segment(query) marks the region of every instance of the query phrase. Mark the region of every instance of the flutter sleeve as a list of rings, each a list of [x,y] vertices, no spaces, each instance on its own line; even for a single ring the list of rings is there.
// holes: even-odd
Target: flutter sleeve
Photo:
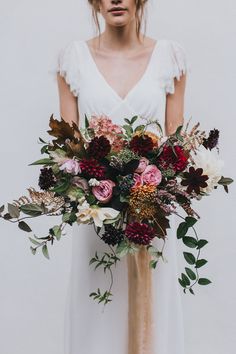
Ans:
[[[191,66],[188,59],[187,54],[183,46],[178,42],[174,40],[167,40],[166,43],[166,49],[165,54],[163,58],[162,69],[159,75],[159,79],[167,95],[168,93],[172,94],[175,92],[175,88],[174,81],[175,77],[179,81],[182,75],[186,74],[191,72]]]
[[[49,73],[53,75],[54,79],[56,79],[56,75],[59,71],[59,73],[65,80],[74,96],[78,97],[80,89],[80,79],[78,51],[75,41],[72,41],[60,49],[56,59],[56,63],[50,71],[49,69]]]

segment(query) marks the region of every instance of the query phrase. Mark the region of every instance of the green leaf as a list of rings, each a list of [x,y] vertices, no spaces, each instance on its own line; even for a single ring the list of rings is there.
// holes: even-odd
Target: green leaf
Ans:
[[[138,118],[138,116],[133,116],[131,120],[131,126]]]
[[[180,278],[178,278],[178,280],[180,284],[184,289],[186,286],[182,279]]]
[[[182,282],[183,281],[185,285],[190,285],[190,281],[188,277],[183,273],[181,274],[182,278]]]
[[[48,249],[46,244],[44,244],[42,248],[43,255],[48,259],[50,259],[49,256]]]
[[[28,164],[28,166],[35,165],[50,165],[56,163],[50,158],[45,158],[37,160],[36,161],[30,164]]]
[[[189,288],[190,293],[194,295],[195,295],[194,290],[193,292],[192,288]]]
[[[128,255],[128,245],[126,241],[124,240],[122,241],[121,241],[118,245],[116,249],[116,254],[120,257],[122,257],[126,255],[127,253]]]
[[[65,178],[67,179],[62,179],[62,182],[51,189],[51,191],[59,193],[62,193],[66,191],[70,185],[70,179]]]
[[[13,218],[18,218],[20,216],[20,212],[18,208],[18,207],[15,206],[15,205],[8,203],[8,212],[11,216]]]
[[[131,124],[131,121],[129,119],[125,118],[124,117],[124,121],[129,125]]]
[[[4,210],[4,207],[6,206],[2,205],[0,208],[0,212],[1,214]]]
[[[208,261],[204,259],[201,259],[197,260],[195,267],[198,268],[199,268],[205,265]]]
[[[24,231],[27,232],[31,232],[32,230],[29,225],[25,222],[24,221],[20,221],[18,224],[18,227]]]
[[[149,263],[149,267],[155,269],[157,264],[157,260],[151,260]]]
[[[208,242],[208,241],[204,239],[200,239],[198,242],[197,247],[197,249],[200,249],[205,246]]]
[[[183,252],[184,256],[184,257],[187,262],[188,263],[192,265],[193,264],[195,264],[195,256],[191,253],[187,252]]]
[[[30,245],[30,249],[33,255],[35,255],[36,251],[36,248],[35,248],[31,246]]]
[[[197,240],[195,238],[187,236],[184,236],[183,239],[182,239],[184,243],[187,247],[194,248],[197,246]]]
[[[186,222],[181,222],[178,227],[177,230],[177,238],[179,239],[186,235],[186,234],[188,230],[188,226]]]
[[[145,129],[145,125],[140,125],[136,127],[134,131],[136,132],[139,131],[143,131]]]
[[[131,135],[133,132],[133,128],[129,125],[123,125],[123,127],[125,130],[127,134],[127,135]]]
[[[191,280],[195,280],[196,278],[196,274],[189,268],[185,267],[185,270],[188,276]]]
[[[183,126],[181,126],[183,125],[179,126],[176,130],[175,134],[177,138],[179,141],[183,141],[184,140],[182,135],[180,134]]]
[[[192,227],[197,221],[197,219],[192,217],[186,217],[185,220],[188,226],[188,227]]]
[[[219,179],[218,184],[224,185],[228,185],[232,183],[234,180],[233,179],[228,177],[224,177],[222,176],[220,180]]]
[[[36,245],[40,245],[40,242],[39,242],[34,239],[30,237],[29,238],[29,239],[32,243]]]
[[[54,227],[49,230],[52,231],[53,234],[56,238],[58,241],[61,237],[62,232],[60,226],[61,225],[54,225],[56,226],[52,226]]]
[[[87,201],[90,205],[95,203],[96,199],[94,195],[92,194],[88,194],[90,195],[86,196],[86,199]]]
[[[25,214],[32,216],[38,216],[42,214],[42,207],[39,205],[34,203],[30,203],[28,204],[22,205],[20,206],[20,210]]]
[[[39,136],[39,141],[43,143],[46,143],[46,141],[45,141],[41,138]]]
[[[198,280],[198,284],[203,285],[207,285],[211,283],[211,281],[209,279],[205,278],[201,278]]]
[[[85,115],[85,128],[87,129],[89,126],[89,121],[86,114]]]

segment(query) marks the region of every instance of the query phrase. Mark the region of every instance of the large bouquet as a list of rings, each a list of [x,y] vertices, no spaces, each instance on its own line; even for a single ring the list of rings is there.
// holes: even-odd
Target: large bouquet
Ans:
[[[218,158],[219,149],[218,145],[219,131],[215,128],[207,134],[199,129],[199,122],[189,130],[189,121],[185,127],[179,126],[174,134],[165,137],[158,121],[152,122],[156,127],[156,133],[149,131],[149,122],[136,126],[137,116],[130,119],[124,118],[124,126],[115,125],[108,116],[85,116],[85,128],[79,128],[73,121],[72,125],[63,120],[59,121],[51,116],[48,133],[54,138],[49,143],[39,138],[42,144],[41,153],[48,156],[29,165],[42,165],[38,183],[41,191],[37,191],[32,187],[28,188],[29,196],[23,196],[8,205],[8,210],[3,216],[4,204],[0,209],[0,216],[6,220],[18,223],[19,228],[27,232],[33,232],[24,219],[32,217],[62,215],[61,223],[50,228],[47,236],[39,237],[35,234],[28,239],[32,242],[31,250],[34,255],[40,248],[45,257],[49,258],[48,245],[61,238],[65,225],[76,223],[93,225],[98,237],[107,245],[103,254],[96,253],[88,262],[96,268],[101,267],[110,273],[110,287],[105,291],[97,290],[90,294],[91,297],[105,304],[111,301],[113,277],[112,270],[121,257],[144,248],[151,254],[150,268],[155,268],[159,259],[165,260],[164,249],[167,230],[170,226],[170,217],[173,213],[182,219],[177,229],[177,238],[182,240],[187,247],[195,249],[195,253],[185,251],[183,254],[188,266],[178,279],[184,291],[194,294],[193,288],[195,284],[205,285],[211,283],[209,279],[199,277],[199,268],[206,264],[208,260],[200,258],[200,250],[209,242],[204,239],[199,239],[194,225],[200,217],[192,206],[193,200],[200,200],[203,196],[207,196],[221,184],[228,193],[228,185],[234,180],[222,176],[223,161]],[[164,242],[160,250],[154,242],[158,238]],[[184,212],[186,216],[181,216],[178,210],[179,206]],[[193,230],[193,236],[186,236],[190,228]],[[20,217],[21,213],[28,216]]]

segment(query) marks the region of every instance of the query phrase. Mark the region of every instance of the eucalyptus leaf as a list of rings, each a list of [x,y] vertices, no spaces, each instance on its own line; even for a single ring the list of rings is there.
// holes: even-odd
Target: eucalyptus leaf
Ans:
[[[29,225],[25,222],[24,221],[20,221],[18,224],[18,227],[24,231],[27,232],[31,232],[32,230]]]
[[[28,204],[22,205],[20,206],[20,210],[25,214],[32,216],[38,216],[42,214],[42,207],[39,205],[34,203],[30,203]]]
[[[4,210],[4,207],[6,206],[2,205],[0,208],[0,212],[1,214]]]
[[[16,206],[10,203],[8,203],[8,212],[11,216],[13,218],[19,218],[20,214],[19,208]]]
[[[42,252],[44,256],[48,259],[50,259],[49,256],[48,249],[46,244],[44,244],[42,248]]]
[[[39,242],[34,239],[30,237],[29,238],[29,239],[32,243],[36,245],[40,245],[40,242]]]

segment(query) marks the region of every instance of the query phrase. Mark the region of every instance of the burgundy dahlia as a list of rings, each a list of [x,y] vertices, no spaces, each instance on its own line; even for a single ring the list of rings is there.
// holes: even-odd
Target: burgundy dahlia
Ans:
[[[142,156],[146,156],[147,153],[153,150],[154,146],[153,140],[148,136],[144,134],[140,136],[134,136],[130,142],[130,148],[133,152],[137,153]]]
[[[85,158],[80,161],[80,166],[82,174],[89,178],[95,178],[99,180],[105,178],[105,167],[100,164],[99,163],[95,158],[88,159]]]
[[[186,167],[188,163],[188,156],[187,158],[186,153],[184,150],[181,146],[176,145],[172,147],[167,145],[165,145],[161,154],[158,158],[157,162],[159,167],[163,169],[166,169],[173,168],[175,172],[183,171]]]
[[[184,178],[181,182],[181,185],[185,186],[189,186],[187,188],[187,192],[190,193],[194,190],[197,194],[200,194],[200,187],[204,188],[205,187],[208,185],[206,181],[209,177],[206,175],[202,175],[204,169],[200,168],[195,169],[195,168],[191,166],[188,172],[184,172],[183,174]]]
[[[128,239],[132,242],[142,245],[146,245],[150,244],[151,240],[155,237],[155,230],[150,226],[144,223],[135,222],[131,222],[133,223],[128,224],[125,230],[125,234]]]
[[[218,145],[219,135],[219,130],[217,129],[212,129],[214,130],[210,130],[209,135],[207,139],[204,138],[203,145],[205,148],[211,150]]]
[[[96,159],[101,159],[107,155],[108,155],[111,149],[111,146],[109,141],[106,137],[102,136],[99,137],[95,137],[93,140],[92,138],[91,142],[90,142],[87,150],[88,154]]]

